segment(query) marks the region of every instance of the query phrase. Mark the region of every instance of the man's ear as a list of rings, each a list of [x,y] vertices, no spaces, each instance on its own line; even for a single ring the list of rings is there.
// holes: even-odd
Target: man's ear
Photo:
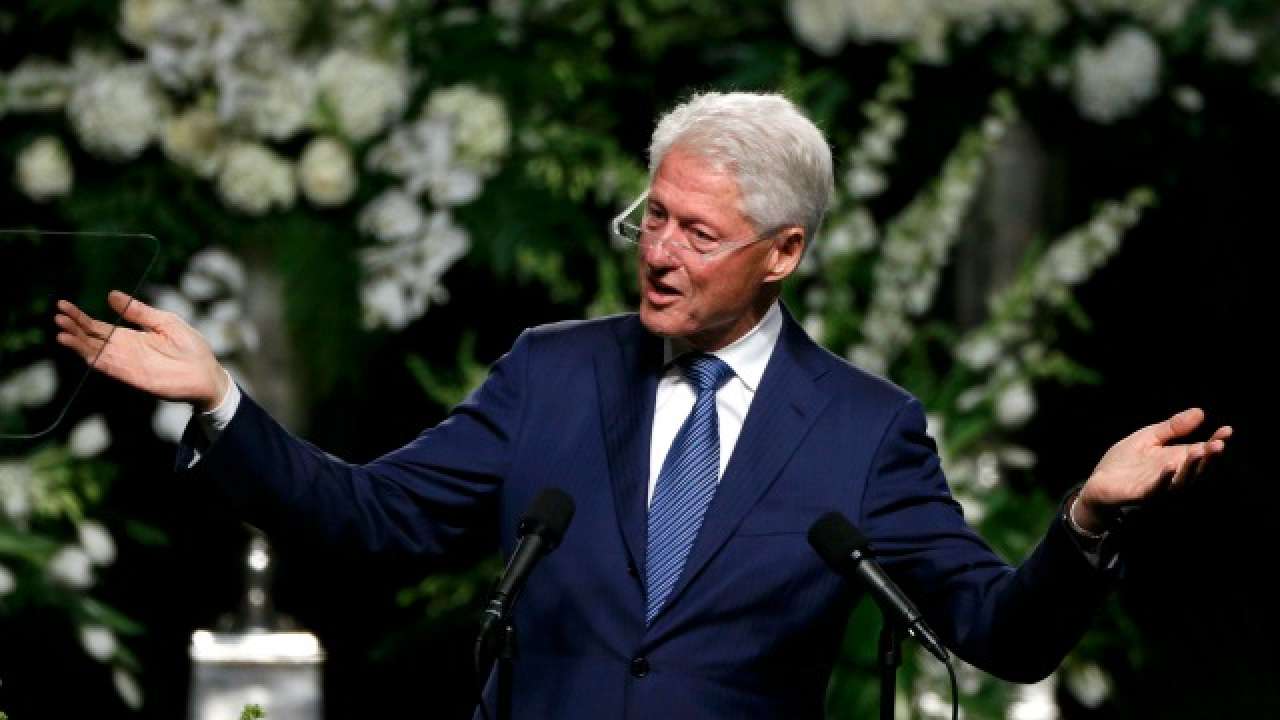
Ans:
[[[806,234],[804,228],[800,226],[788,226],[779,231],[773,242],[768,259],[768,271],[765,278],[765,282],[775,282],[783,280],[793,272],[799,264],[806,247]]]

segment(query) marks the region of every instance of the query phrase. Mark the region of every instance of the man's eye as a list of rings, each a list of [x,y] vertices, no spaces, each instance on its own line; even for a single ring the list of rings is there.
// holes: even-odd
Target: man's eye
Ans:
[[[692,231],[693,239],[700,245],[705,246],[710,246],[715,245],[718,241],[717,239],[703,230],[696,229]]]

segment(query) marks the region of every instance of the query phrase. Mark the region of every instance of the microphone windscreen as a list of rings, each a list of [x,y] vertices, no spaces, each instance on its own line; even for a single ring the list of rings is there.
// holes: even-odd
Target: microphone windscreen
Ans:
[[[538,534],[553,547],[558,545],[573,517],[575,508],[572,498],[565,492],[557,488],[549,488],[540,492],[533,500],[518,526],[518,533],[521,537],[530,533]]]
[[[840,570],[847,565],[850,555],[856,550],[866,550],[870,542],[863,534],[839,512],[832,511],[825,514],[813,523],[808,533],[808,539],[811,545],[823,560],[834,569]]]

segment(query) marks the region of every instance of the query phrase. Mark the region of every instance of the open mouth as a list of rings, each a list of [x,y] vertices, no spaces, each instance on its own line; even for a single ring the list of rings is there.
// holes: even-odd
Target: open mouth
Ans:
[[[651,302],[657,304],[667,304],[679,298],[682,294],[678,289],[651,276],[646,276],[646,289],[645,294],[647,299]]]

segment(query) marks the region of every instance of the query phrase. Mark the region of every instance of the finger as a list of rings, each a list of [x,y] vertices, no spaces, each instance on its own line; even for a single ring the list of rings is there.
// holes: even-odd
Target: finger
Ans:
[[[1212,439],[1224,441],[1232,436],[1234,432],[1233,428],[1230,426],[1222,426],[1213,434]]]
[[[137,299],[117,290],[113,290],[108,295],[108,303],[120,316],[124,320],[149,330],[155,329],[163,321],[165,313],[150,306]]]
[[[1204,421],[1204,412],[1199,408],[1191,408],[1175,415],[1163,422],[1151,426],[1156,441],[1160,444],[1165,444],[1176,438],[1184,436],[1195,430]]]
[[[69,318],[82,329],[84,333],[92,337],[105,338],[109,335],[113,326],[107,323],[95,319],[70,302],[64,300],[58,302],[58,307],[65,316]]]
[[[93,365],[100,353],[104,344],[99,340],[67,332],[61,332],[55,337],[58,343],[76,352],[86,363]]]

